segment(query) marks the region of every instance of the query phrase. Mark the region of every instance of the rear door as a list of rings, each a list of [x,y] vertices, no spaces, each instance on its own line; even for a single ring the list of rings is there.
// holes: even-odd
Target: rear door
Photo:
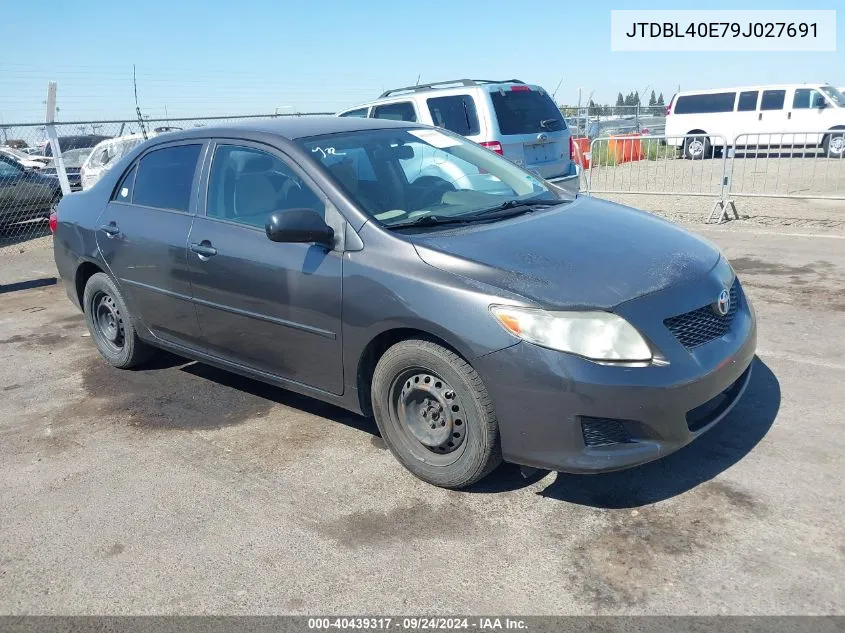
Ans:
[[[492,140],[498,140],[501,144],[504,157],[544,178],[558,177],[569,173],[569,132],[561,112],[548,95],[539,88],[522,84],[514,84],[491,89],[488,93],[494,115]]]
[[[274,149],[244,140],[220,141],[213,147],[207,182],[203,184],[205,213],[199,214],[191,228],[188,253],[194,300],[207,351],[219,358],[337,395],[343,392],[341,321],[342,249],[333,250],[317,244],[272,242],[263,229],[270,213],[292,208],[311,208],[326,218],[326,213],[337,213],[298,167]]]
[[[163,340],[193,348],[201,347],[196,312],[193,305],[187,263],[187,240],[196,209],[197,165],[205,146],[202,141],[190,141],[154,147],[126,170],[96,224],[96,240],[105,261],[133,311],[155,335]]]
[[[727,136],[727,143],[730,145],[737,143],[741,145],[748,145],[748,134],[757,132],[759,128],[758,113],[759,90],[748,90],[739,92],[736,104],[736,111],[731,117],[731,124],[724,129]]]
[[[787,89],[771,89],[762,91],[759,107],[758,118],[759,146],[778,146],[790,140],[783,133],[787,128],[787,113],[785,109]]]

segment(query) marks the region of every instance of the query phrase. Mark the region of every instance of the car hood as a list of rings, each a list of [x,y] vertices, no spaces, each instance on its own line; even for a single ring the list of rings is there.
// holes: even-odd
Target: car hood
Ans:
[[[703,277],[717,264],[720,251],[708,241],[650,214],[595,198],[580,197],[573,202],[556,208],[493,223],[415,234],[410,237],[423,261],[432,266],[514,293],[548,308],[587,308],[610,309],[628,300]]]

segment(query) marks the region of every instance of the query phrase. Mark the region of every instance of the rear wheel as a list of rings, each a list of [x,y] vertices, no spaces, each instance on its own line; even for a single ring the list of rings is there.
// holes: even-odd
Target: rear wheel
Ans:
[[[823,146],[824,155],[831,158],[842,158],[845,154],[845,130],[837,130],[829,133],[824,137]]]
[[[384,440],[397,459],[411,472],[424,481],[446,488],[462,488],[474,484],[495,469],[502,461],[497,420],[492,403],[480,377],[465,360],[453,352],[431,341],[418,339],[399,342],[387,350],[378,363],[372,381],[371,396],[375,419]]]
[[[694,160],[700,160],[711,156],[711,145],[708,137],[704,136],[686,137],[684,145],[684,154],[687,159]]]
[[[119,290],[112,280],[104,273],[96,273],[90,277],[85,287],[83,299],[83,306],[88,329],[103,358],[112,366],[120,368],[130,368],[141,364],[152,356],[153,349],[141,341],[137,334],[132,317]]]

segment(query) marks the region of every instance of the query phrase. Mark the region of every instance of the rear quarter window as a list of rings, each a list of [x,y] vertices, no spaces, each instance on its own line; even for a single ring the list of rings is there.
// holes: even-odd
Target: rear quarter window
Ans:
[[[518,90],[506,89],[491,91],[491,98],[501,134],[505,135],[538,133],[565,130],[566,126],[562,114],[549,96],[543,92],[532,90],[522,86],[518,86]]]
[[[694,114],[715,113],[732,112],[734,109],[734,104],[736,97],[736,92],[719,93],[680,96],[674,108],[674,114]]]
[[[477,135],[480,131],[478,118],[474,100],[470,95],[454,95],[442,97],[430,98],[426,101],[434,125],[447,129],[455,133],[465,136]]]

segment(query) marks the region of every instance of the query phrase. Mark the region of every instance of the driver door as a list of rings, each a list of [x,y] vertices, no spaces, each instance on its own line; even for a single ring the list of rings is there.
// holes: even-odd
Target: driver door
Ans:
[[[279,377],[335,394],[343,393],[341,318],[342,250],[313,244],[271,242],[264,229],[269,213],[292,208],[311,208],[325,217],[327,206],[325,198],[304,176],[302,171],[274,148],[244,141],[222,141],[215,144],[205,190],[204,213],[199,213],[191,228],[188,243],[188,257],[194,300],[206,349],[213,356]]]

